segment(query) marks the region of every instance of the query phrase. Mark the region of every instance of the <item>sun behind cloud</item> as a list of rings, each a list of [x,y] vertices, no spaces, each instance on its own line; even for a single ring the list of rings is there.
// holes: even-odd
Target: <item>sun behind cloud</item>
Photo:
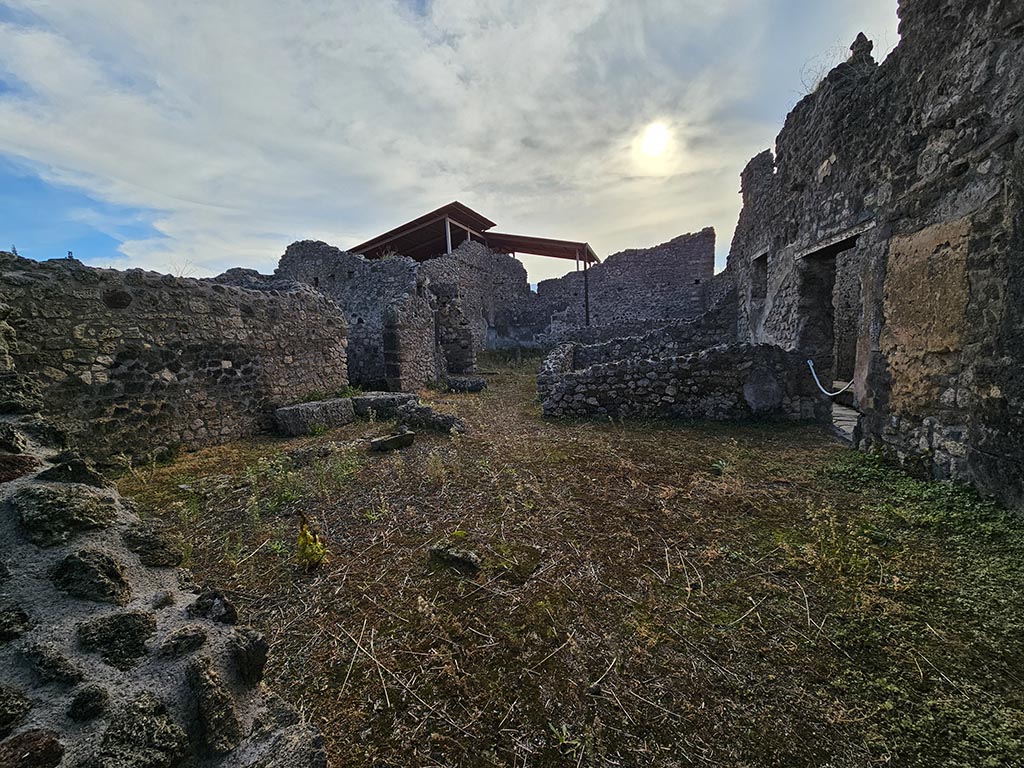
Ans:
[[[642,152],[649,157],[657,157],[664,153],[668,147],[672,139],[672,132],[664,123],[658,122],[653,122],[646,127],[642,135],[640,147]]]

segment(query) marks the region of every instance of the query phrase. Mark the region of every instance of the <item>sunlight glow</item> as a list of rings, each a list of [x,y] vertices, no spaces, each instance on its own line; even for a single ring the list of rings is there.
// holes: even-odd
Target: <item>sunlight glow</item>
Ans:
[[[671,141],[672,135],[668,127],[662,123],[658,122],[654,122],[647,126],[643,134],[641,141],[641,149],[643,153],[651,157],[656,157],[662,154],[666,149]]]

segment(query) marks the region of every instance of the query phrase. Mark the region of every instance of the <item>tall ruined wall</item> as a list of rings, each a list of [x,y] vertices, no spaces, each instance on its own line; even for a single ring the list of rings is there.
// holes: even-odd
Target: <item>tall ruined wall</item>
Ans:
[[[415,292],[389,305],[384,312],[384,347],[385,379],[388,390],[403,392],[415,391],[429,383],[443,378],[446,371],[442,350],[438,343],[437,313],[428,296],[428,282],[423,278],[419,278]]]
[[[743,339],[797,349],[840,374],[853,363],[856,398],[861,411],[862,447],[879,444],[925,465],[934,476],[967,479],[1015,504],[1024,503],[1024,395],[1021,301],[1021,219],[1024,142],[1024,5],[1006,0],[906,0],[900,4],[902,42],[880,66],[871,58],[871,43],[859,36],[848,61],[838,66],[789,115],[772,153],[756,156],[743,173],[743,208],[728,261],[740,285],[739,330]]]
[[[152,449],[162,445],[196,448],[255,433],[271,425],[273,408],[315,393],[339,389],[346,384],[346,321],[332,301],[294,283],[288,290],[256,291],[205,281],[177,278],[139,270],[122,271],[88,268],[73,260],[36,262],[0,252],[0,334],[5,349],[0,357],[0,399],[6,411],[37,410],[64,429],[79,449],[95,456]]]
[[[348,377],[352,384],[370,388],[382,388],[386,386],[384,335],[386,309],[416,293],[417,265],[413,260],[399,256],[370,261],[358,255],[351,254],[319,241],[299,241],[288,246],[275,272],[276,276],[302,282],[333,298],[344,313],[348,322]]]
[[[707,228],[698,233],[683,235],[663,244],[651,248],[626,250],[608,257],[604,262],[588,268],[590,318],[592,326],[608,326],[640,320],[684,319],[698,314],[705,309],[705,284],[712,279],[714,272],[715,231]],[[581,271],[538,283],[538,311],[549,316],[564,312],[563,322],[577,326],[585,326],[584,275]]]
[[[422,263],[419,272],[435,283],[456,286],[462,312],[467,322],[476,349],[491,349],[517,345],[522,341],[530,341],[535,330],[527,326],[528,309],[535,297],[530,288],[525,267],[513,257],[493,251],[480,243],[474,241],[463,243],[451,253]]]

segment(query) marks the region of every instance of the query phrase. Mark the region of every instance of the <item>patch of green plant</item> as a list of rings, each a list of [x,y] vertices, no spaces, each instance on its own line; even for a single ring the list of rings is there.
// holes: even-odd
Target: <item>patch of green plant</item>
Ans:
[[[573,737],[564,723],[558,728],[553,723],[548,723],[548,728],[553,738],[554,745],[560,754],[572,759],[577,759],[583,748],[583,744],[581,740]]]
[[[256,522],[265,514],[277,514],[283,510],[286,505],[302,500],[304,495],[304,486],[300,473],[290,468],[288,460],[282,456],[275,457],[262,457],[245,468],[244,474],[249,490],[249,497],[247,501],[247,510],[251,518]]]
[[[710,469],[711,473],[717,476],[724,475],[729,468],[728,462],[723,459],[718,459],[710,463]]]

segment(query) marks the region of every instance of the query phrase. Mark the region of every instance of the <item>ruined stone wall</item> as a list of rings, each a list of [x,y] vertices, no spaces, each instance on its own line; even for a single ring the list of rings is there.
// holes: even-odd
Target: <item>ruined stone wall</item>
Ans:
[[[717,308],[690,320],[667,323],[656,329],[640,335],[621,337],[602,343],[587,345],[574,345],[573,367],[579,369],[602,363],[629,358],[648,358],[677,357],[724,343],[732,343],[735,339],[729,337],[729,330],[735,327],[735,302],[726,300]]]
[[[457,284],[432,282],[429,288],[435,299],[437,334],[445,369],[452,374],[462,374],[475,372],[478,347],[476,345],[470,321],[463,308]]]
[[[860,36],[849,60],[836,68],[792,110],[771,154],[758,155],[743,172],[743,208],[728,261],[740,284],[740,338],[797,349],[836,372],[853,365],[856,399],[861,412],[861,447],[882,445],[900,457],[925,465],[934,477],[966,479],[1014,504],[1024,503],[1024,385],[1019,374],[1023,357],[1020,310],[1021,170],[1024,141],[1024,6],[1008,0],[905,0],[900,5],[902,42],[880,66],[871,58],[871,44]]]
[[[705,309],[705,285],[713,278],[715,235],[713,228],[707,228],[698,233],[684,235],[652,248],[626,250],[608,257],[604,262],[588,269],[591,326],[615,326],[633,321],[682,319],[695,316]],[[564,313],[563,322],[573,326],[585,326],[584,283],[583,271],[571,272],[563,277],[539,282],[537,290],[537,312],[548,317],[556,313]]]
[[[474,348],[478,350],[504,348],[531,341],[536,329],[532,327],[529,310],[535,297],[531,292],[525,267],[512,256],[495,252],[478,242],[470,241],[462,244],[451,253],[422,263],[419,268],[420,273],[435,283],[457,286],[461,310],[472,336]]]
[[[37,443],[27,421],[6,419],[2,425],[15,434],[22,451],[38,462],[38,471],[0,486],[0,766],[111,768],[198,765],[222,768],[326,768],[323,738],[261,683],[270,645],[260,633],[240,625],[229,601],[217,592],[200,590],[176,566],[182,561],[181,547],[162,527],[140,521],[118,494],[84,464],[49,465],[57,446]]]
[[[88,268],[73,260],[36,262],[4,253],[0,255],[0,328],[4,349],[0,374],[0,399],[7,411],[38,411],[65,430],[73,444],[87,454],[139,453],[159,446],[196,448],[259,432],[271,425],[274,408],[313,394],[340,389],[346,385],[346,324],[334,302],[295,283],[282,290],[254,291],[213,282],[179,278],[138,270],[122,271]]]
[[[386,386],[384,335],[386,310],[394,304],[404,302],[408,296],[416,294],[417,264],[413,260],[399,256],[369,261],[359,255],[351,254],[319,241],[299,241],[288,246],[275,272],[276,276],[302,282],[333,298],[344,313],[348,322],[348,375],[351,383],[369,389],[379,389]]]
[[[829,419],[829,404],[817,390],[796,374],[804,364],[799,355],[768,345],[731,344],[718,346],[685,356],[656,358],[632,357],[563,373],[545,392],[542,411],[546,417],[575,417],[594,416],[728,420],[768,417],[825,422]]]
[[[437,313],[428,296],[428,282],[420,277],[415,292],[388,306],[384,313],[384,325],[385,375],[387,387],[390,391],[403,392],[413,392],[432,382],[442,380],[446,372],[442,351],[438,344]]]

